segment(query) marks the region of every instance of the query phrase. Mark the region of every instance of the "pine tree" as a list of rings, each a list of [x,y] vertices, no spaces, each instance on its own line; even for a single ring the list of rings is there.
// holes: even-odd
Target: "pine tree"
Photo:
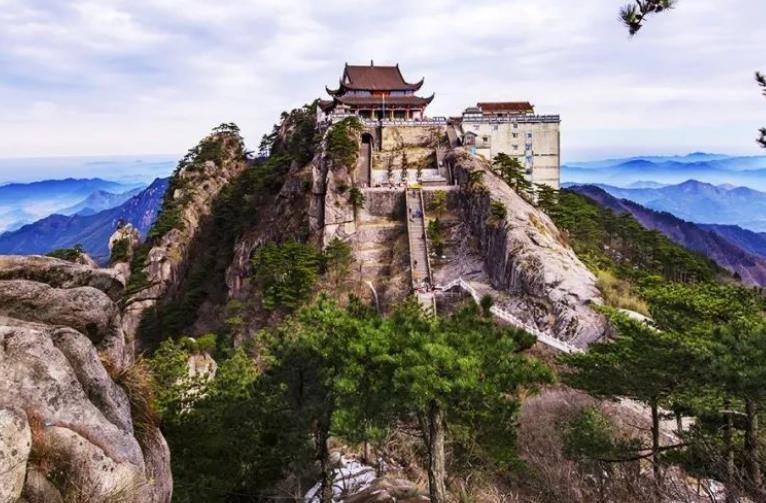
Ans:
[[[588,352],[565,355],[561,359],[568,367],[564,375],[566,382],[595,396],[611,399],[630,398],[646,404],[651,413],[651,425],[652,441],[649,449],[641,449],[635,453],[635,459],[651,458],[654,475],[658,488],[662,485],[661,452],[669,448],[660,446],[660,408],[669,406],[675,393],[683,389],[685,378],[693,374],[687,366],[691,361],[688,350],[675,335],[662,332],[617,312],[610,314],[610,319],[618,334],[614,340],[591,346]]]
[[[448,422],[461,427],[488,459],[503,464],[515,459],[513,449],[513,419],[519,407],[518,392],[521,388],[533,389],[537,384],[551,381],[550,371],[543,365],[518,353],[533,344],[534,338],[514,329],[496,326],[494,321],[480,315],[476,306],[472,306],[447,319],[437,319],[426,316],[414,300],[403,305],[387,320],[391,346],[389,356],[391,363],[389,381],[394,385],[390,395],[398,410],[409,413],[419,423],[427,458],[427,466],[431,502],[442,503],[446,501],[446,473],[445,440]]]
[[[320,258],[319,253],[311,245],[291,241],[280,245],[270,241],[257,250],[252,262],[257,282],[261,288],[264,307],[271,310],[277,309],[294,310],[304,303],[308,298],[318,277]]]
[[[537,184],[536,186],[537,206],[554,219],[555,218],[558,205],[558,191],[546,184]]]
[[[441,218],[442,214],[447,211],[447,193],[442,190],[438,190],[433,192],[433,198],[431,204],[431,209],[435,213],[437,218]]]
[[[531,181],[527,180],[524,167],[518,159],[514,157],[513,158],[504,153],[499,153],[493,160],[493,170],[512,188],[520,195],[526,199],[530,198],[532,191],[532,186]]]

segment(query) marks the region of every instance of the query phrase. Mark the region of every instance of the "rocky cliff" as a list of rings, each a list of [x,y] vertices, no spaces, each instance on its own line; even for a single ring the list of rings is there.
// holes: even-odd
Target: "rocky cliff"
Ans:
[[[248,165],[245,155],[244,145],[238,131],[218,128],[215,132],[202,140],[198,146],[191,150],[174,174],[164,200],[160,217],[150,232],[147,243],[138,251],[133,259],[132,275],[122,321],[128,343],[136,343],[139,326],[147,311],[176,297],[193,260],[194,247],[203,231],[211,234],[210,222],[214,204],[222,190],[241,174]],[[147,346],[138,341],[138,348]]]
[[[97,269],[48,257],[0,256],[0,429],[3,433],[0,443],[0,502],[113,501],[136,502],[169,502],[172,490],[168,448],[152,416],[145,406],[148,390],[140,386],[141,367],[127,344],[118,300],[124,286],[117,271]]]
[[[170,502],[172,491],[169,449],[159,429],[153,405],[151,378],[137,354],[138,328],[146,313],[174,299],[183,287],[189,269],[198,263],[200,233],[211,237],[211,214],[221,194],[248,167],[243,142],[235,127],[224,125],[205,138],[180,162],[165,194],[161,214],[141,246],[135,229],[130,224],[119,229],[108,241],[114,264],[108,270],[46,257],[0,257],[0,431],[5,432],[0,447],[0,503],[66,501]]]
[[[503,307],[531,325],[579,347],[584,347],[598,339],[606,332],[606,320],[591,307],[603,303],[596,285],[596,279],[565,242],[559,231],[547,215],[523,199],[490,170],[487,162],[469,155],[461,149],[454,149],[445,159],[461,189],[459,204],[462,219],[479,242],[479,250],[491,287],[507,295],[501,300]],[[492,202],[503,205],[508,215],[499,221],[492,216]],[[479,172],[484,175],[472,175]]]
[[[353,226],[354,220],[348,198],[348,191],[353,186],[348,168],[329,159],[326,150],[326,136],[329,130],[317,124],[315,111],[311,105],[287,113],[281,124],[275,127],[272,139],[270,158],[256,167],[260,178],[268,178],[270,186],[263,187],[253,197],[258,203],[248,226],[236,240],[233,257],[226,271],[226,282],[230,298],[243,299],[257,293],[253,291],[251,283],[252,270],[250,261],[256,249],[267,241],[308,240],[320,245],[324,243],[325,228],[329,228],[328,236],[336,232],[347,237],[346,224]]]

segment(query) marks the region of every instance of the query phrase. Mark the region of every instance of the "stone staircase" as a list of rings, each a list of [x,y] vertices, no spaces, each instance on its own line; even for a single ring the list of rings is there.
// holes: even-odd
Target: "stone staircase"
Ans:
[[[435,314],[435,297],[431,287],[433,283],[426,234],[425,213],[422,192],[418,190],[407,189],[406,194],[406,213],[408,238],[410,254],[410,263],[412,279],[412,288],[422,305],[428,310]]]

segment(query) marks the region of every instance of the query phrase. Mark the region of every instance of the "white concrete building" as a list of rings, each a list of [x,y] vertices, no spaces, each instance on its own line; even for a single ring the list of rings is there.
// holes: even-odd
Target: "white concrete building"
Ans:
[[[546,184],[558,190],[560,186],[560,117],[556,115],[535,115],[533,106],[527,102],[499,102],[495,103],[480,103],[475,107],[467,108],[462,116],[462,144],[472,153],[491,160],[499,153],[504,153],[519,160],[526,169],[527,178],[534,184]]]

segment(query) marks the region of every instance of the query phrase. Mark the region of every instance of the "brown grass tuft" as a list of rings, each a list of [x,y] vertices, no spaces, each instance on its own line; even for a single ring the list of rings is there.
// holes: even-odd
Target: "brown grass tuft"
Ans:
[[[610,306],[634,311],[647,316],[649,315],[649,307],[645,302],[633,293],[629,282],[620,279],[615,276],[610,271],[602,270],[597,270],[597,286],[602,293],[605,303]]]
[[[145,442],[153,437],[152,432],[159,426],[159,417],[157,405],[157,385],[150,367],[143,358],[139,358],[115,377],[115,382],[125,390],[129,398],[135,435],[141,446],[145,448]]]

